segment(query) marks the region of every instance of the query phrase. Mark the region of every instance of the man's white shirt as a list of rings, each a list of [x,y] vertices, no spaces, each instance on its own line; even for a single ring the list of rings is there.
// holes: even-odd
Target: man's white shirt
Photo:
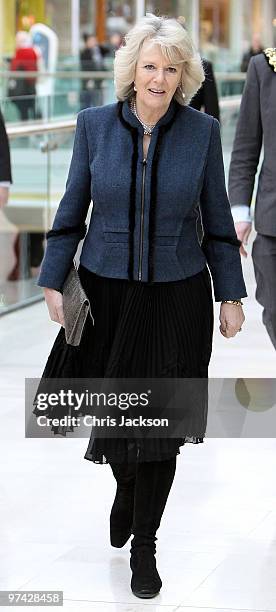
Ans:
[[[231,207],[231,211],[234,222],[234,223],[241,222],[245,222],[252,223],[252,220],[250,212],[250,208],[246,205],[235,205]]]

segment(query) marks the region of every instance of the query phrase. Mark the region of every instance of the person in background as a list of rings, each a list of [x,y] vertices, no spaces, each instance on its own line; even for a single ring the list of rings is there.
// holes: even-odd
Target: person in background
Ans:
[[[205,79],[200,89],[196,92],[189,105],[197,110],[202,110],[206,113],[214,117],[220,122],[220,115],[218,94],[217,89],[216,82],[213,70],[213,65],[208,59],[202,58],[203,67],[205,76]],[[184,16],[179,16],[177,20],[182,26],[182,27],[186,29],[186,20]]]
[[[9,143],[6,131],[3,116],[0,110],[0,208],[3,208],[8,201],[10,184],[12,183],[11,165]]]
[[[252,34],[252,39],[250,48],[243,55],[241,64],[240,68],[241,72],[247,72],[247,71],[249,64],[251,58],[259,54],[263,51],[263,46],[261,40],[260,34],[256,32]]]
[[[9,270],[9,266],[12,265],[13,255],[13,251],[10,242],[10,236],[3,234],[3,220],[5,225],[6,216],[3,210],[5,206],[8,202],[10,186],[12,182],[10,151],[8,136],[7,136],[4,119],[0,110],[0,208],[1,230],[1,255],[0,268],[1,280],[6,277]],[[3,254],[5,255],[5,262],[2,260],[4,259]],[[8,242],[4,239],[8,237]],[[9,253],[10,246],[12,251]]]
[[[220,115],[219,102],[217,88],[212,63],[202,57],[202,61],[205,75],[205,80],[203,84],[199,90],[195,95],[191,101],[189,105],[198,110],[204,110],[204,112],[214,117],[220,122]]]
[[[207,60],[202,58],[202,63],[205,75],[205,79],[200,89],[199,89],[191,100],[189,105],[193,108],[204,112],[220,121],[220,113],[218,95],[217,90],[212,64],[211,62]],[[203,238],[203,230],[202,225],[200,221],[200,217],[199,215],[197,225],[197,232],[200,242]]]
[[[111,46],[112,44],[115,50],[116,50],[120,48],[123,43],[123,38],[122,34],[118,32],[115,32],[110,35],[110,39],[109,39]]]
[[[205,76],[205,79],[202,84],[191,100],[189,104],[191,107],[204,112],[214,117],[220,122],[220,113],[218,95],[212,63],[205,59],[201,58],[203,68]],[[197,227],[197,233],[199,241],[201,242],[204,234],[200,216],[198,214]],[[186,24],[186,20],[184,16],[180,16],[176,19],[187,32]]]
[[[257,234],[253,244],[252,254],[256,283],[256,299],[264,307],[262,319],[275,350],[276,348],[276,173],[275,169],[276,147],[276,49],[267,49],[250,60],[245,86],[243,93],[229,171],[229,197],[238,238],[243,242],[240,251],[243,256],[247,258],[247,253],[244,247],[247,243],[252,227],[250,208],[256,175],[263,143],[264,149],[264,157],[258,181],[255,210],[255,227]]]
[[[2,114],[0,110],[0,209],[3,208],[8,201],[9,193],[9,189],[12,182],[12,178],[9,143]],[[44,251],[43,245],[44,235],[43,233],[29,233],[29,249],[30,259],[31,275],[35,275],[39,272],[39,267],[43,257]],[[13,245],[13,251],[15,259],[15,263],[12,269],[7,276],[7,280],[12,281],[20,280],[20,232],[17,233]]]
[[[16,98],[12,101],[17,108],[22,121],[37,118],[36,109],[36,102],[35,98],[36,94],[36,77],[28,77],[27,74],[24,78],[10,79],[8,89],[8,96]],[[38,66],[40,59],[38,48],[33,48],[30,35],[24,31],[19,31],[16,35],[16,49],[15,54],[10,63],[10,71],[22,71],[26,72],[34,71],[38,71]]]
[[[217,42],[217,38],[214,32],[214,25],[211,19],[202,19],[200,22],[200,30],[199,34],[200,42],[200,49],[203,56],[214,64],[220,56],[221,50]]]
[[[108,43],[109,54],[113,56],[114,56],[114,53],[119,49],[123,42],[123,36],[118,32],[114,32],[111,34],[110,35]]]
[[[96,36],[84,33],[83,38],[85,46],[80,55],[80,69],[84,72],[88,72],[101,71],[105,69],[104,60],[105,51],[99,43]],[[88,107],[101,105],[103,102],[102,79],[90,79],[82,79],[81,83],[80,102],[80,108],[84,109]]]

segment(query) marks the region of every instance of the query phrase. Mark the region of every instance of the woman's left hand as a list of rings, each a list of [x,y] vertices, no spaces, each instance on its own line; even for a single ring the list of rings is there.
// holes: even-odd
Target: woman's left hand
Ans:
[[[234,304],[222,303],[220,310],[220,331],[222,335],[226,338],[234,337],[241,328],[245,318],[242,307]]]

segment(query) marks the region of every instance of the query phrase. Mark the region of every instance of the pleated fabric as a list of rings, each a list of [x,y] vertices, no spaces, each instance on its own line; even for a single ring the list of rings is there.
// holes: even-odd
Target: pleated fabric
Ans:
[[[46,364],[42,378],[174,378],[207,378],[212,348],[213,326],[213,301],[210,275],[207,267],[197,274],[182,280],[169,282],[144,283],[122,279],[101,277],[80,265],[79,270],[80,279],[90,301],[95,325],[88,317],[80,345],[75,348],[66,344],[64,330],[60,329]],[[180,453],[180,447],[187,442],[196,444],[204,441],[203,437],[191,434],[181,438],[139,438],[139,449],[135,438],[97,438],[93,428],[84,458],[100,464],[112,462],[131,461],[155,461],[167,459]]]

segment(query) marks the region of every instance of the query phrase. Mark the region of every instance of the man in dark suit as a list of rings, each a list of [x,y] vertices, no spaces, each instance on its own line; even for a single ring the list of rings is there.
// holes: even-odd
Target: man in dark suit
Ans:
[[[201,87],[192,99],[189,105],[198,110],[202,109],[208,114],[214,117],[220,122],[220,115],[218,95],[214,73],[212,63],[206,59],[202,59],[205,75],[205,79]]]
[[[263,47],[259,33],[253,33],[251,45],[249,49],[243,55],[241,63],[240,70],[242,72],[247,72],[249,63],[251,58],[251,57],[255,56],[263,51]]]
[[[256,299],[263,307],[263,323],[276,350],[276,160],[276,49],[270,48],[253,57],[250,61],[242,99],[230,165],[229,180],[229,197],[238,238],[242,241],[241,254],[246,257],[247,253],[243,245],[247,243],[248,237],[251,231],[252,223],[250,208],[256,174],[263,144],[264,150],[264,158],[258,182],[255,210],[255,227],[257,235],[253,244],[252,254],[255,276],[257,285],[256,292]]]
[[[213,116],[220,122],[220,114],[218,94],[216,84],[212,63],[207,60],[202,58],[203,65],[205,74],[205,79],[202,85],[190,102],[189,105],[197,110],[202,110],[209,115]],[[199,214],[197,225],[197,232],[199,241],[201,242],[203,238],[203,230],[200,219],[200,215]]]
[[[105,53],[101,45],[99,45],[97,39],[94,35],[84,34],[83,38],[85,45],[84,49],[80,52],[80,67],[81,71],[90,72],[105,70],[104,61],[104,57]],[[97,106],[103,104],[102,79],[82,79],[80,97],[81,110],[82,109],[92,106]]]
[[[10,155],[9,144],[3,117],[0,110],[0,208],[4,207],[8,200],[9,192],[9,188],[12,181],[11,168]]]

